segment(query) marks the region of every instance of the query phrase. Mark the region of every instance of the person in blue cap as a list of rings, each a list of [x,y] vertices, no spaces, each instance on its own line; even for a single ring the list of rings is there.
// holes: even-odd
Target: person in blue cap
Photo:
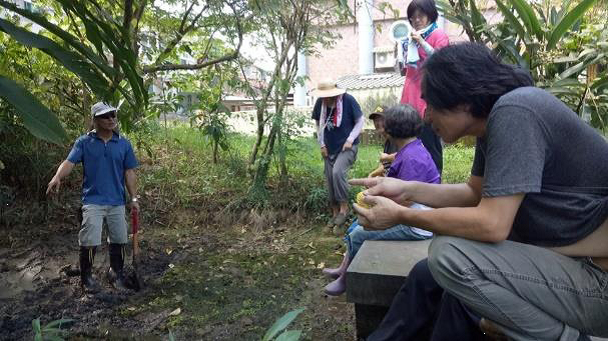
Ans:
[[[100,101],[92,106],[91,111],[94,129],[76,140],[66,160],[63,161],[48,185],[46,193],[57,192],[61,185],[61,180],[69,174],[77,163],[83,163],[82,216],[81,229],[78,236],[80,248],[80,266],[81,284],[87,292],[96,292],[101,288],[92,275],[92,267],[97,247],[101,244],[102,225],[105,219],[108,229],[109,255],[114,288],[125,289],[127,285],[123,270],[125,253],[124,247],[128,240],[125,212],[126,201],[125,194],[125,185],[129,194],[131,209],[139,210],[135,169],[138,165],[131,143],[116,131],[118,109]]]

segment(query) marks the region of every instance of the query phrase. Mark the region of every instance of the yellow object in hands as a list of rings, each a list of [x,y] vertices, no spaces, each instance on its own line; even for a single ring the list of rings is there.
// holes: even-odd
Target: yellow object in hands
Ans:
[[[359,192],[356,197],[356,203],[360,206],[367,209],[371,208],[371,205],[370,205],[365,202],[364,201],[364,196],[363,191],[361,192]]]

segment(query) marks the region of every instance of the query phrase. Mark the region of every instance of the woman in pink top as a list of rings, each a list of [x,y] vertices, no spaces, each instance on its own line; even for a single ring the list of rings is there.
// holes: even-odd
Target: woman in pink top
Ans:
[[[403,49],[405,56],[404,68],[406,77],[401,100],[401,104],[408,104],[415,108],[420,114],[423,119],[427,103],[421,98],[421,74],[420,69],[424,61],[437,49],[447,46],[449,42],[448,36],[444,31],[437,27],[436,21],[438,17],[438,13],[434,0],[414,0],[408,5],[407,12],[408,19],[413,29],[411,33],[411,39],[408,39],[403,42]],[[422,142],[431,155],[440,173],[442,172],[442,147],[440,139],[433,131],[429,124],[425,124],[422,131],[420,138]]]

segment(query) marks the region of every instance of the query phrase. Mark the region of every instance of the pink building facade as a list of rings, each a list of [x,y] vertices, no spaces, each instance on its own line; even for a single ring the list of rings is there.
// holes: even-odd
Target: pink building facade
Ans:
[[[357,22],[331,27],[333,31],[341,36],[330,49],[319,47],[317,56],[305,56],[305,73],[308,77],[306,88],[307,94],[320,81],[328,78],[338,80],[344,77],[355,75],[394,72],[394,69],[387,67],[396,58],[397,46],[389,37],[391,25],[398,20],[407,20],[406,10],[411,0],[349,0],[349,4],[357,18]],[[437,24],[444,29],[450,38],[450,42],[468,40],[460,27],[440,17]],[[362,26],[362,15],[360,11],[364,10],[365,1],[369,9],[369,22],[374,25],[371,31]],[[399,16],[395,18],[392,11],[387,7],[384,14],[379,8],[382,2],[388,3],[399,12]],[[369,60],[361,60],[362,50],[370,52],[362,58],[370,58],[369,53],[372,53],[373,66],[365,68],[365,64],[369,64]],[[361,33],[365,35],[373,35],[366,40],[360,37]],[[307,96],[306,106],[315,100]],[[361,63],[366,71],[362,72]],[[378,64],[384,60],[385,64]]]

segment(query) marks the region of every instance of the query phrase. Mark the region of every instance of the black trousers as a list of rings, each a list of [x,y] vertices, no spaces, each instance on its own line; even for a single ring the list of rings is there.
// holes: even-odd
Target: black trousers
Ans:
[[[442,152],[442,146],[440,137],[436,135],[432,128],[430,124],[425,122],[422,129],[421,133],[419,137],[421,141],[430,154],[437,168],[440,175],[442,174],[443,163]]]
[[[407,279],[393,300],[390,308],[380,325],[367,339],[367,341],[394,340],[407,340],[418,341],[428,340],[435,341],[470,340],[474,341],[484,340],[484,336],[479,327],[480,318],[472,313],[455,298],[443,290],[432,277],[426,258],[413,267]]]

